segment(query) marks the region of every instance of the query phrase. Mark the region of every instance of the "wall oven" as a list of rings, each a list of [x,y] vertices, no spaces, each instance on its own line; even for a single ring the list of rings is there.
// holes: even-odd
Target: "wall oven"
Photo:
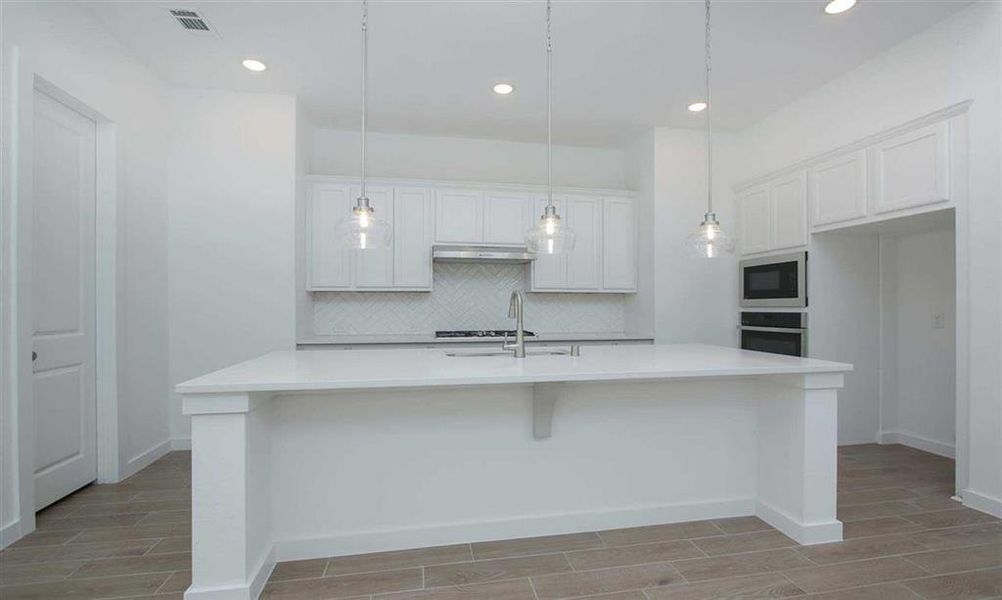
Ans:
[[[806,307],[808,303],[807,292],[807,251],[789,254],[742,260],[739,269],[740,307],[748,308],[765,307]]]
[[[802,312],[741,312],[740,341],[742,349],[804,357],[808,356],[807,331],[807,314]]]

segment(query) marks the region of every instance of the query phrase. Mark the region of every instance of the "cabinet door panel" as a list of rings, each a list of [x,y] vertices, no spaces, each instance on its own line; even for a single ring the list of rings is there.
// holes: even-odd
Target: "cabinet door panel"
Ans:
[[[876,214],[949,200],[949,123],[942,122],[891,139],[877,145],[872,149],[874,162],[874,207]]]
[[[567,254],[538,254],[531,267],[532,275],[532,290],[558,290],[567,288]],[[542,215],[547,202],[546,197],[537,197],[534,201],[534,215]],[[562,197],[554,196],[554,202],[562,219],[567,217],[564,211],[566,203]]]
[[[772,237],[770,249],[781,249],[802,246],[807,244],[806,217],[806,173],[802,171],[793,175],[777,179],[772,185]]]
[[[393,249],[391,240],[391,246],[384,248],[373,248],[353,251],[355,258],[354,264],[355,268],[354,283],[356,287],[365,288],[377,288],[392,287],[393,283]],[[393,230],[392,235],[396,236],[393,208],[393,187],[367,186],[365,190],[376,218],[389,222]],[[360,194],[360,188],[352,185],[352,198],[357,198]]]
[[[810,175],[811,184],[812,225],[817,226],[851,220],[864,217],[867,209],[866,162],[865,150],[832,159],[812,167]]]
[[[431,250],[433,239],[434,220],[433,215],[433,202],[430,189],[398,187],[394,189],[394,214],[395,220],[394,243],[394,287],[430,289],[432,285],[432,273]]]
[[[598,289],[601,284],[602,230],[602,201],[600,197],[570,196],[566,204],[568,223],[576,235],[576,242],[573,249],[567,254],[567,287],[571,289]]]
[[[636,291],[636,216],[633,200],[621,198],[605,198],[603,202],[603,233],[602,238],[603,260],[603,275],[602,288],[608,290]]]
[[[769,249],[771,211],[770,188],[767,184],[744,191],[741,197],[741,235],[742,253],[746,254],[765,251]]]
[[[315,183],[310,186],[307,207],[307,254],[308,258],[307,281],[308,289],[346,288],[350,287],[350,252],[340,247],[335,235],[335,229],[338,223],[349,216],[352,203],[349,186],[340,184]]]
[[[437,191],[435,205],[435,241],[443,243],[477,243],[483,240],[483,192],[475,190],[441,189]]]
[[[492,244],[515,245],[525,245],[525,233],[530,229],[532,200],[530,195],[517,193],[489,192],[484,196],[484,242]]]

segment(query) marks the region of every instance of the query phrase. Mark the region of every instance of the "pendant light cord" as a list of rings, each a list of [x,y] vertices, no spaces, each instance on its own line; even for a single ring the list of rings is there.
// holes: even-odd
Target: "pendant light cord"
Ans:
[[[551,1],[547,0],[546,5],[546,41],[547,63],[547,196],[548,200],[547,205],[553,207],[552,178],[552,47],[551,24]]]
[[[366,197],[366,136],[367,132],[366,121],[367,95],[366,96],[367,78],[367,34],[368,4],[367,0],[362,0],[361,33],[362,33],[361,48],[361,129],[360,161],[361,169],[359,206],[363,202]]]
[[[712,202],[712,184],[713,145],[712,132],[712,115],[713,103],[711,97],[711,13],[710,0],[705,0],[705,62],[706,108],[707,166],[707,213],[713,213]]]

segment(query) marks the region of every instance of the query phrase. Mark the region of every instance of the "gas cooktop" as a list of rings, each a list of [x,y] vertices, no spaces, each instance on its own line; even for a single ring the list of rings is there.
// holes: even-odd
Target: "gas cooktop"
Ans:
[[[513,330],[454,330],[450,331],[435,331],[435,338],[492,338],[515,337],[517,331]],[[532,331],[524,330],[523,334],[527,337],[536,335]]]

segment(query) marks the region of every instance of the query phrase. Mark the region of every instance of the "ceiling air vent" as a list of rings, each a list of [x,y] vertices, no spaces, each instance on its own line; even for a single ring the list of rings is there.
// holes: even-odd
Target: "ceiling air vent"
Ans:
[[[188,9],[170,9],[169,12],[182,27],[185,30],[193,32],[213,32],[206,20],[195,11]]]

